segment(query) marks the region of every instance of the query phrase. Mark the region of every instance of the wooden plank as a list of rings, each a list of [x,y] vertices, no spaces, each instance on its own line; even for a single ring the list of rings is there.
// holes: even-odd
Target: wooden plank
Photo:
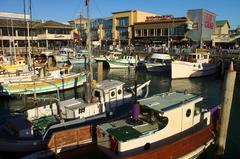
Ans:
[[[63,147],[70,144],[75,144],[79,145],[80,142],[86,140],[91,139],[92,137],[92,133],[91,131],[92,127],[91,125],[87,125],[79,128],[75,128],[66,130],[59,131],[54,133],[53,134],[49,142],[48,143],[48,148],[54,148],[54,149],[56,153],[56,149],[60,147]]]

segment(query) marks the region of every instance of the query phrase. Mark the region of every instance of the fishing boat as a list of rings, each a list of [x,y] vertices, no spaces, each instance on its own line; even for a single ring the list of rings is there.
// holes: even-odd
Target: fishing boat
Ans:
[[[130,55],[124,55],[120,54],[116,57],[115,55],[115,58],[108,57],[104,57],[106,58],[106,62],[108,63],[110,68],[134,68],[137,63],[138,63],[138,59],[135,58],[137,57]]]
[[[166,54],[154,53],[150,58],[146,64],[145,62],[145,64],[147,71],[154,72],[162,72],[168,70],[170,70],[171,66],[171,58],[169,54]]]
[[[199,106],[203,98],[196,95],[185,92],[166,92],[168,93],[157,94],[147,98],[139,100],[139,105],[138,103],[133,106],[132,116],[131,117],[102,124],[97,126],[97,135],[98,147],[106,153],[111,158],[120,158],[118,157],[135,159],[144,158],[158,159],[173,158],[195,158],[214,141],[214,136],[211,115],[211,111],[200,107]]]
[[[59,103],[40,107],[33,108],[28,110],[22,114],[11,114],[6,117],[1,116],[0,121],[0,151],[15,152],[27,152],[39,150],[47,148],[50,139],[52,134],[59,131],[68,129],[76,127],[81,127],[81,125],[88,124],[96,122],[101,122],[106,119],[127,114],[131,107],[131,102],[135,96],[134,91],[130,89],[124,89],[124,83],[116,80],[105,80],[96,84],[92,94],[92,102],[90,103],[85,102],[85,100],[81,99],[72,99],[66,100],[59,102],[59,98],[55,100]],[[139,85],[138,89],[140,93],[146,85],[147,89],[150,82],[150,80],[142,85]],[[141,95],[147,95],[148,91],[142,91]]]
[[[171,78],[173,79],[190,78],[195,77],[199,77],[211,75],[216,73],[218,69],[219,64],[215,64],[210,62],[210,53],[208,52],[197,52],[196,50],[196,53],[190,53],[188,54],[180,60],[176,60],[172,61],[171,66]]]
[[[5,56],[0,56],[0,70],[2,70],[6,72],[11,73],[16,72],[16,70],[23,70],[21,71],[27,70],[27,66],[24,58],[22,57],[16,57],[15,61],[14,61],[12,65],[11,62],[10,58],[4,57]]]
[[[70,73],[69,67],[59,69],[59,68],[51,70],[46,70],[44,66],[43,68],[39,69],[38,73],[34,74],[30,74],[25,76],[20,76],[16,78],[12,78],[8,77],[5,78],[0,85],[0,95],[5,95],[24,94],[45,93],[60,90],[64,90],[68,89],[82,85],[86,80],[86,78],[85,73]]]

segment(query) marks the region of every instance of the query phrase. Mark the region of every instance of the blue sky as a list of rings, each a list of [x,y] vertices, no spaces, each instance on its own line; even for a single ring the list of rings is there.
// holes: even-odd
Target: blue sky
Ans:
[[[107,17],[111,16],[111,13],[114,12],[126,10],[140,10],[148,12],[157,13],[162,15],[165,14],[173,14],[175,17],[180,16],[186,16],[186,11],[189,9],[193,9],[204,8],[216,13],[218,20],[227,19],[230,21],[231,28],[236,28],[239,23],[240,25],[240,14],[239,12],[240,0],[91,0],[91,18]],[[65,22],[73,19],[78,17],[81,10],[86,15],[86,9],[84,5],[84,0],[32,0],[32,7],[33,19],[56,20],[56,21]],[[0,0],[0,11],[23,12],[23,0]],[[27,2],[30,0],[26,0]]]

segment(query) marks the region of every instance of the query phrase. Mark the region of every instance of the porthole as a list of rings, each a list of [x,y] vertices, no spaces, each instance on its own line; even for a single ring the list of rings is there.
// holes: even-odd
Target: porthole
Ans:
[[[122,90],[120,88],[118,91],[119,96],[122,92]]]
[[[113,90],[111,93],[111,97],[115,96],[115,92]]]
[[[151,145],[150,143],[146,143],[144,146],[145,151],[146,150],[150,149]]]
[[[189,117],[191,114],[191,109],[188,109],[186,112],[186,117]]]

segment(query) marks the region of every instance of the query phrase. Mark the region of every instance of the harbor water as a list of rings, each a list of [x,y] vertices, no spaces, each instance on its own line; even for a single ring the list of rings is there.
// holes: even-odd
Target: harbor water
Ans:
[[[186,91],[190,93],[198,94],[204,97],[203,103],[202,103],[204,107],[209,108],[214,106],[220,104],[221,100],[222,90],[222,85],[223,81],[217,73],[216,75],[200,78],[173,80],[170,79],[170,73],[150,73],[142,70],[137,72],[137,79],[138,83],[142,83],[148,80],[151,80],[149,95],[170,91]],[[240,158],[238,151],[240,148],[240,124],[237,123],[240,112],[240,100],[237,99],[240,95],[239,84],[239,77],[237,77],[235,87],[232,111],[231,114],[227,142],[225,154],[223,158],[230,159],[235,159]],[[21,109],[30,108],[34,107],[35,105],[39,105],[39,103],[33,102],[30,97],[22,96],[18,96],[13,98],[3,97],[0,98],[0,115],[10,111],[20,111]],[[103,79],[113,79],[120,80],[126,83],[126,86],[133,86],[135,78],[135,69],[104,69],[103,74]],[[84,88],[81,87],[59,92],[61,100],[66,99],[77,97],[77,98],[82,96],[83,89]],[[48,98],[57,96],[56,91],[49,94],[37,95],[37,97],[44,97]],[[98,78],[97,77],[97,65],[94,65],[94,79]],[[80,70],[80,66],[75,66],[74,68],[76,72]],[[0,154],[0,158],[4,158],[7,154],[2,152],[3,155]],[[199,157],[205,159],[208,154],[201,157]],[[41,103],[47,102],[49,101],[41,101]]]

